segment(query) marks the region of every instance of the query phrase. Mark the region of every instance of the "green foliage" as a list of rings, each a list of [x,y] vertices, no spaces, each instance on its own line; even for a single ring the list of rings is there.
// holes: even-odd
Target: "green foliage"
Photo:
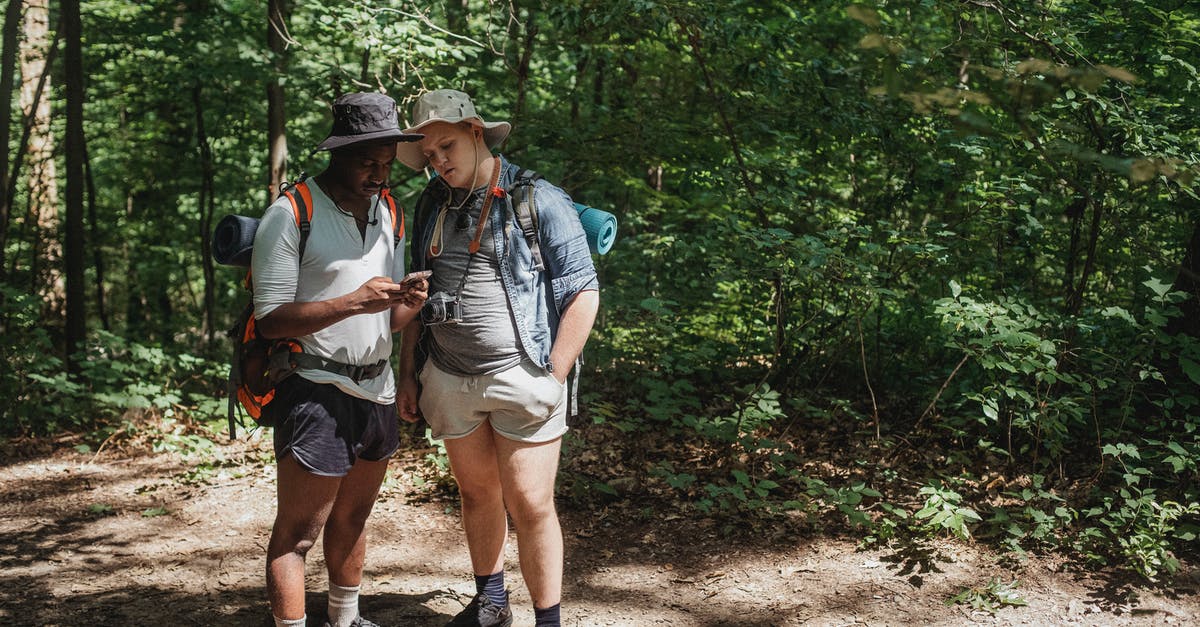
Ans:
[[[1114,492],[1098,495],[1098,504],[1081,513],[1091,525],[1081,535],[1079,546],[1090,558],[1106,563],[1111,555],[1119,557],[1117,562],[1154,582],[1163,574],[1174,574],[1180,567],[1172,548],[1182,543],[1194,542],[1200,529],[1196,519],[1200,514],[1200,505],[1196,501],[1196,489],[1189,484],[1183,503],[1161,496],[1158,489],[1147,485],[1161,475],[1143,456],[1137,446],[1123,443],[1105,445],[1103,453],[1117,462],[1114,474],[1120,473],[1123,485]],[[1183,446],[1166,447],[1173,454],[1172,464],[1179,462]]]
[[[1023,556],[1028,548],[1049,548],[1058,546],[1065,541],[1064,534],[1078,518],[1077,511],[1066,504],[1065,500],[1046,485],[1046,476],[1032,473],[1029,477],[1029,485],[1016,490],[1005,491],[1001,495],[1018,505],[992,508],[984,525],[989,535],[998,536],[1002,545],[1008,550]]]
[[[922,529],[931,534],[947,531],[964,541],[971,537],[968,525],[980,522],[981,518],[974,510],[962,504],[963,497],[958,493],[942,485],[936,483],[923,486],[917,494],[925,497],[924,506],[912,515],[916,521],[921,521]]]
[[[951,282],[952,297],[935,301],[935,310],[951,338],[948,345],[972,358],[982,371],[971,387],[979,391],[962,390],[961,398],[978,402],[980,410],[974,419],[984,425],[989,436],[996,437],[1017,431],[1026,435],[1037,447],[1046,449],[1054,459],[1060,456],[1070,441],[1071,429],[1084,425],[1086,400],[1093,387],[1106,387],[1112,383],[1107,380],[1091,382],[1059,367],[1058,355],[1065,342],[1047,339],[1053,333],[1045,316],[1031,305],[1016,299],[1001,298],[998,302],[978,302],[962,294],[958,283]],[[1026,452],[1027,446],[1014,452],[1010,441],[1009,454],[1015,455]]]
[[[1025,606],[1029,603],[1017,592],[1018,581],[1005,582],[993,577],[985,586],[977,588],[973,587],[966,588],[946,601],[946,605],[967,605],[972,609],[994,615],[1005,606]]]
[[[132,343],[112,334],[98,331],[79,359],[80,372],[77,376],[46,369],[60,367],[59,361],[45,354],[16,353],[10,362],[15,366],[7,377],[0,377],[0,386],[7,386],[13,394],[0,425],[6,433],[52,433],[60,429],[98,429],[96,435],[102,440],[117,431],[133,432],[137,430],[136,416],[147,415],[162,419],[157,449],[195,453],[212,445],[207,437],[193,433],[190,426],[179,423],[180,417],[205,421],[223,417],[224,401],[213,394],[226,376],[226,366],[184,353],[170,354],[160,347]],[[45,412],[51,406],[55,411]]]

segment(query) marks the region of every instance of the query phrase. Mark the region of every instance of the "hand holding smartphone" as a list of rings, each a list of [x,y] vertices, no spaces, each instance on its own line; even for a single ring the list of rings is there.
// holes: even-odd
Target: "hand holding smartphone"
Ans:
[[[427,296],[428,285],[426,281],[433,272],[429,270],[408,273],[397,284],[398,288],[392,292],[393,298],[410,307],[419,307],[424,301]]]

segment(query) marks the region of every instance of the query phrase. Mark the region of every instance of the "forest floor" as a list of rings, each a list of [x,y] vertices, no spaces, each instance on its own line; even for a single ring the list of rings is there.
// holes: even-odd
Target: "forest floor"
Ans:
[[[1200,574],[1192,563],[1165,583],[1154,586],[1115,571],[1082,570],[1057,557],[1033,556],[1023,561],[1001,558],[981,545],[948,541],[914,551],[859,550],[853,537],[801,531],[804,526],[765,528],[758,523],[732,533],[711,519],[679,514],[668,504],[622,508],[618,502],[580,506],[564,499],[560,506],[566,544],[564,625],[943,625],[982,624],[1183,625],[1200,623]],[[257,627],[269,624],[264,589],[264,554],[274,510],[274,474],[269,439],[257,436],[206,451],[207,464],[173,452],[152,452],[147,444],[100,448],[101,453],[79,452],[71,441],[0,446],[0,625],[217,625]],[[370,543],[361,604],[363,615],[382,625],[441,625],[469,601],[473,588],[455,500],[418,479],[428,468],[423,441],[398,452],[370,523]],[[989,611],[947,601],[967,589],[984,590],[992,581],[1017,582],[1015,592],[1026,604]],[[323,623],[326,584],[319,545],[308,558],[309,625]],[[520,578],[513,537],[507,555],[516,626],[533,623],[529,596]]]

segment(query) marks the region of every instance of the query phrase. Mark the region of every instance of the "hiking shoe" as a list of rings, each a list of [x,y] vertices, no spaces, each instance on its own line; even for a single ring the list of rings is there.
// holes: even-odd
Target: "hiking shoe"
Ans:
[[[360,615],[353,620],[350,627],[380,627],[380,626],[364,618]],[[324,627],[333,627],[328,621],[324,623]]]
[[[484,594],[479,592],[463,610],[447,623],[445,627],[509,627],[514,623],[508,603],[502,608],[498,607]],[[509,596],[506,591],[506,601]]]

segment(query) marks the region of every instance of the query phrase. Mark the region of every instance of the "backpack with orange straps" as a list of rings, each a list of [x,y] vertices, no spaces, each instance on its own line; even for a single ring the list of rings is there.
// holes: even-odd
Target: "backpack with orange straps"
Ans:
[[[231,439],[236,439],[241,410],[252,419],[254,426],[273,427],[263,410],[274,399],[276,387],[301,366],[324,369],[345,374],[348,369],[369,367],[348,366],[303,353],[302,345],[295,338],[267,339],[259,334],[255,320],[251,274],[248,270],[242,285],[252,294],[250,299],[227,334],[233,342],[228,383],[228,421]],[[213,257],[218,263],[249,268],[253,244],[253,237],[260,220],[237,215],[228,215],[218,223],[213,236]],[[302,261],[311,227],[314,202],[305,176],[297,182],[285,185],[280,194],[290,202],[299,232],[298,263]],[[392,218],[394,246],[398,248],[404,236],[404,214],[385,186],[380,192],[380,199],[386,206]]]

